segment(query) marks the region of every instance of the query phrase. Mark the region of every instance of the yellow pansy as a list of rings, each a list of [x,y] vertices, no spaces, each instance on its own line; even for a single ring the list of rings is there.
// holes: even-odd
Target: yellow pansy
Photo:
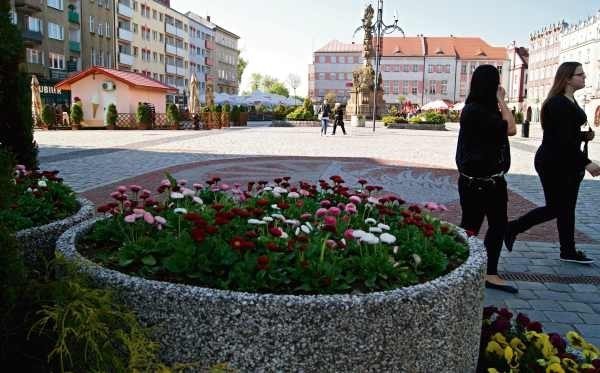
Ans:
[[[598,355],[600,355],[600,349],[599,349],[595,346],[592,344],[585,342],[583,346],[584,349],[589,350],[593,352]]]
[[[529,331],[525,333],[525,335],[526,339],[531,342],[535,342],[539,337],[539,333],[538,333],[534,331]]]
[[[500,373],[497,369],[493,368],[488,368],[488,373]]]
[[[487,346],[486,348],[486,352],[491,354],[495,354],[499,357],[503,357],[504,356],[504,352],[501,346],[495,341],[490,341]]]
[[[587,362],[588,361],[592,361],[599,358],[600,356],[600,355],[592,350],[588,349],[584,349],[582,352]]]
[[[592,364],[586,363],[583,364],[579,367],[584,370],[585,369],[595,369],[595,368]]]
[[[578,364],[573,360],[568,358],[564,358],[563,360],[562,358],[562,365],[570,372],[577,372]]]
[[[519,339],[519,338],[515,337],[510,341],[510,346],[514,349],[518,349],[522,351],[524,351],[526,348],[525,344]]]
[[[573,331],[569,331],[566,336],[568,341],[573,347],[581,349],[587,343],[577,332]]]
[[[501,333],[496,333],[492,338],[493,341],[495,341],[503,347],[507,346],[508,344],[508,343],[505,338]]]
[[[564,369],[563,369],[559,363],[552,363],[554,364],[550,364],[546,369],[546,373],[565,373]]]

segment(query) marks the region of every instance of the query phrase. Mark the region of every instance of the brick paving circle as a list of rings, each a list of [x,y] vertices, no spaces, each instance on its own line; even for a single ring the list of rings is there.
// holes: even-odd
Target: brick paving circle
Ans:
[[[264,180],[272,180],[277,177],[292,176],[292,183],[302,181],[315,182],[319,179],[327,179],[333,175],[341,175],[349,186],[356,187],[358,178],[366,178],[371,184],[383,186],[385,192],[394,194],[410,202],[421,203],[431,201],[445,204],[449,211],[438,214],[441,218],[458,225],[461,213],[457,189],[457,174],[455,170],[432,167],[428,165],[386,160],[354,158],[282,157],[251,157],[243,158],[196,162],[170,167],[132,177],[128,179],[86,191],[83,195],[98,205],[109,201],[109,195],[118,185],[137,184],[154,191],[167,172],[179,179],[187,179],[190,183],[203,182],[213,176],[219,176],[224,182],[245,184],[249,181]],[[555,221],[550,222],[534,227],[530,231],[519,236],[519,240],[547,242],[558,242]],[[509,185],[509,203],[508,210],[509,218],[515,218],[537,206],[511,190]],[[587,243],[594,242],[581,232],[576,231],[576,242]],[[479,237],[484,237],[486,229],[485,222]]]

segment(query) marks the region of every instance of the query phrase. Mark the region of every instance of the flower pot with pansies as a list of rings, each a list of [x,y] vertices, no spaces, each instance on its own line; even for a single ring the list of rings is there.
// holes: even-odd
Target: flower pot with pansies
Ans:
[[[14,187],[9,191],[12,203],[7,210],[0,210],[0,220],[10,229],[16,231],[16,236],[22,246],[25,262],[32,267],[39,268],[54,257],[54,249],[57,238],[66,230],[74,225],[92,217],[94,213],[94,205],[89,201],[76,195],[58,176],[58,171],[29,171],[23,165],[18,165],[15,172]]]
[[[382,188],[360,180],[357,185],[347,187],[339,175],[315,184],[293,183],[288,176],[269,181],[261,180],[243,186],[224,184],[217,176],[197,185],[169,176],[153,191],[138,185],[120,186],[97,211],[106,215],[75,226],[60,237],[56,249],[101,286],[113,289],[159,337],[162,358],[169,362],[201,361],[207,364],[225,361],[241,371],[407,371],[416,372],[473,371],[477,361],[486,256],[481,243],[461,230],[436,218],[433,214],[444,207],[434,203],[410,206],[396,196],[383,194]]]

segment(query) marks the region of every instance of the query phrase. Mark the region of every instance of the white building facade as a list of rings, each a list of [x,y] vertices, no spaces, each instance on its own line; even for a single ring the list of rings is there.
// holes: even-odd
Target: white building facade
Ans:
[[[202,104],[206,102],[206,82],[211,80],[213,72],[214,48],[215,32],[214,30],[216,26],[207,20],[191,12],[185,13],[189,20],[190,46],[189,45],[190,74],[194,73],[198,79],[199,87],[199,100]]]
[[[517,46],[515,41],[507,47],[507,52],[509,60],[508,80],[508,84],[505,88],[507,93],[508,105],[513,111],[526,113],[527,108],[525,100],[527,96],[528,66],[528,60],[529,56],[527,48]]]

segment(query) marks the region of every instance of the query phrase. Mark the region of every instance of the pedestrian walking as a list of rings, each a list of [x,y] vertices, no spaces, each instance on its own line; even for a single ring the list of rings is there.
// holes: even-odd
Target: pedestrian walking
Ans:
[[[509,170],[511,161],[508,137],[516,134],[516,126],[514,118],[504,101],[506,92],[500,85],[499,73],[496,67],[489,65],[481,65],[473,73],[468,97],[460,118],[460,127],[456,155],[456,162],[459,173],[458,188],[462,210],[461,227],[477,235],[485,218],[487,218],[488,226],[484,242],[488,257],[485,287],[513,293],[519,292],[516,288],[507,284],[499,277],[497,268],[507,223],[507,185],[503,175]]]
[[[587,142],[594,138],[594,131],[581,132],[581,128],[587,121],[586,115],[574,98],[574,92],[585,87],[586,76],[580,63],[576,62],[564,62],[557,70],[552,88],[542,106],[541,121],[543,136],[542,142],[535,155],[535,168],[539,176],[544,193],[546,205],[532,210],[515,220],[510,222],[505,237],[505,243],[508,250],[512,250],[517,235],[536,225],[556,218],[560,245],[560,260],[590,265],[594,261],[587,257],[583,251],[576,249],[574,237],[575,223],[575,211],[579,188],[586,170],[593,176],[600,176],[600,167],[588,158],[587,149]],[[585,149],[581,149],[582,143],[586,144]]]
[[[327,134],[327,130],[329,118],[331,114],[331,108],[326,98],[323,102],[323,103],[319,109],[318,116],[321,122],[321,136],[323,136]]]
[[[334,113],[334,123],[332,135],[335,135],[337,126],[340,126],[342,131],[345,136],[347,134],[346,133],[343,120],[344,114],[344,109],[342,108],[340,103],[335,103],[333,111]]]

